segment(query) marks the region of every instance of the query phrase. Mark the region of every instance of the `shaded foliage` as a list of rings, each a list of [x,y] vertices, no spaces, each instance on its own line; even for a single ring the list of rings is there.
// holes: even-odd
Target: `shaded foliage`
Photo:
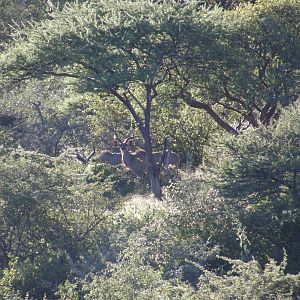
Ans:
[[[299,233],[300,166],[299,137],[299,51],[299,24],[300,6],[297,0],[233,1],[88,1],[54,2],[16,0],[8,2],[0,0],[2,22],[0,26],[0,82],[1,86],[0,123],[0,298],[7,299],[251,299],[287,299],[299,297],[300,246]],[[121,165],[115,166],[98,163],[101,150],[119,151],[112,141],[113,134],[120,136],[136,135],[130,150],[145,148],[150,162],[153,149],[161,150],[164,138],[169,136],[172,150],[177,151],[184,166],[178,177],[165,183],[162,203],[147,195],[150,186],[136,178]],[[158,181],[158,166],[151,161],[149,170],[153,193],[161,197],[160,190],[153,188]],[[94,147],[96,154],[84,165],[75,159],[79,153],[86,157]],[[10,28],[11,18],[15,19],[15,29]]]
[[[299,160],[300,156],[299,147],[299,103],[283,112],[281,118],[274,128],[252,130],[238,138],[227,141],[227,154],[224,150],[224,158],[221,164],[219,186],[222,194],[229,198],[233,198],[243,209],[243,222],[247,228],[255,255],[276,257],[278,260],[282,254],[282,249],[286,248],[289,259],[288,270],[297,272],[299,261],[296,254],[299,250],[299,238],[297,233],[299,229],[299,201],[300,197],[299,190]]]

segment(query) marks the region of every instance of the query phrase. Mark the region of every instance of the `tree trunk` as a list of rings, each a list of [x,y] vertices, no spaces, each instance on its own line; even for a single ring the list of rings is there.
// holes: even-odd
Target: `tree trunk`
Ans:
[[[144,139],[145,149],[148,165],[148,171],[150,179],[151,189],[153,194],[155,198],[161,200],[162,196],[162,192],[160,184],[160,174],[158,166],[155,161],[152,154],[152,143],[150,133],[149,126],[144,126],[141,131]]]
[[[0,261],[0,265],[1,269],[5,269],[8,268],[9,270],[9,263],[10,261],[8,253],[9,253],[9,252],[4,244],[6,243],[3,243],[3,246],[1,248],[2,255],[0,256],[2,256],[2,260]]]
[[[150,179],[151,189],[153,194],[155,198],[161,200],[162,196],[162,193],[160,183],[160,175],[158,167],[154,159],[153,158],[152,151],[152,147],[150,137],[149,139],[145,139],[145,148],[148,164],[148,171]]]
[[[157,169],[155,165],[153,166],[149,164],[149,171],[151,187],[152,192],[155,198],[159,199],[160,201],[162,198],[162,192],[160,184],[160,177],[156,169]]]

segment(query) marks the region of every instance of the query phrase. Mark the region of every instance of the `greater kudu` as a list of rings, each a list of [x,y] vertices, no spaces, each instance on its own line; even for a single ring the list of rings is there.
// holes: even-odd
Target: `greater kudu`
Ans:
[[[135,153],[130,152],[128,142],[130,140],[134,137],[128,137],[122,142],[118,137],[114,136],[115,141],[119,142],[119,145],[122,157],[122,161],[125,166],[129,169],[136,175],[142,179],[147,172],[148,166],[148,158],[144,150],[140,150]],[[169,166],[172,165],[175,167],[175,172],[176,174],[179,167],[180,160],[178,155],[174,152],[167,150],[162,164],[164,168],[165,175],[167,175]],[[154,152],[152,153],[154,161],[158,164],[161,162],[163,156],[163,152]]]
[[[106,163],[114,166],[122,164],[122,157],[121,153],[113,153],[109,151],[103,151],[100,155],[97,160],[102,163]]]
[[[101,163],[105,163],[116,166],[122,164],[122,158],[121,153],[113,153],[107,150],[102,152],[101,153],[97,159],[96,157],[96,161]],[[95,147],[92,152],[86,158],[84,155],[82,150],[77,150],[76,153],[76,158],[84,164],[87,164],[92,157],[93,156],[95,155]]]
[[[134,153],[129,152],[129,148],[128,141],[132,139],[133,139],[133,137],[129,137],[124,140],[123,142],[118,138],[114,135],[114,140],[120,143],[119,144],[119,145],[121,153],[122,161],[126,168],[130,170],[137,176],[141,178],[143,178],[146,173],[147,167],[147,165],[143,159],[139,157]]]

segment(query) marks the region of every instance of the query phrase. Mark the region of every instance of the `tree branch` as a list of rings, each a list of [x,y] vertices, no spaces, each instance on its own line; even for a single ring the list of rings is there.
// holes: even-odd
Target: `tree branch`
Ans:
[[[138,105],[144,112],[144,110],[145,109],[142,104],[135,96],[130,90],[128,87],[128,90],[127,90],[129,94],[132,98]],[[126,94],[126,93],[123,93],[124,97],[127,98],[127,99],[129,102],[128,97]]]
[[[170,151],[169,142],[167,138],[165,138],[164,141],[164,147],[162,155],[160,160],[158,164],[158,169],[160,174],[163,163],[165,165],[163,166],[168,166],[168,160],[167,163],[164,163],[166,159],[167,154],[168,156],[170,155]]]
[[[245,115],[239,110],[231,106],[221,102],[222,101],[216,100],[216,103],[222,106],[228,110],[234,111],[235,112],[243,116]]]
[[[228,132],[235,135],[239,135],[238,131],[222,119],[209,105],[199,101],[194,100],[191,96],[185,96],[182,90],[181,92],[181,96],[184,102],[191,107],[192,107],[205,110],[214,120],[216,123]]]
[[[228,88],[226,83],[225,85],[224,83],[224,93],[227,98],[232,101],[236,102],[240,104],[245,108],[247,107],[246,102],[246,101],[239,98],[235,96],[230,93]]]
[[[116,90],[111,89],[110,91],[112,95],[114,95],[118,100],[122,102],[129,111],[138,125],[141,130],[143,126],[143,122],[142,121],[133,107],[128,99],[129,98],[125,98],[119,94]]]
[[[39,100],[37,103],[33,102],[31,102],[34,107],[34,108],[36,111],[41,121],[41,127],[42,127],[38,135],[41,136],[39,135],[43,134],[47,127],[45,118],[42,111],[41,107],[41,103]]]

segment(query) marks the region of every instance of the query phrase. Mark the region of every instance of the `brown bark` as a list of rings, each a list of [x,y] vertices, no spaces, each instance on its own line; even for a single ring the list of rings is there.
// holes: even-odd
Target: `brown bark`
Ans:
[[[9,249],[7,244],[5,240],[6,239],[4,239],[0,237],[0,252],[2,252],[0,264],[0,268],[2,269],[9,268],[9,260],[10,262],[9,255]]]
[[[247,116],[246,118],[251,125],[255,128],[259,128],[260,126],[259,122],[256,115],[252,110]]]
[[[183,97],[183,99],[187,105],[188,104],[191,108],[192,107],[205,110],[214,120],[216,123],[228,132],[232,134],[237,135],[239,134],[238,131],[222,119],[211,107],[211,106],[205,103],[198,101],[195,100],[190,97]]]
[[[160,200],[162,199],[162,192],[160,184],[160,177],[157,171],[157,170],[156,166],[151,163],[149,165],[148,171],[149,170],[150,179],[151,189],[154,196],[156,198]]]
[[[153,157],[152,144],[150,133],[150,129],[149,127],[150,123],[146,123],[144,127],[141,129],[145,144],[145,150],[147,158],[148,164],[148,171],[150,179],[150,183],[152,192],[155,198],[161,200],[162,196],[162,192],[160,184],[160,173],[157,165]]]
[[[263,108],[261,112],[260,118],[261,122],[265,125],[270,125],[271,120],[275,113],[276,113],[277,105],[276,103],[270,104],[271,103],[267,103]]]
[[[151,189],[153,194],[155,198],[161,200],[162,196],[162,192],[160,184],[160,173],[157,165],[153,157],[153,153],[151,136],[150,131],[151,113],[151,109],[152,101],[155,96],[155,91],[153,91],[153,86],[150,84],[145,86],[147,94],[146,103],[146,107],[144,111],[144,126],[140,129],[144,139],[145,145],[145,149],[148,160],[148,170],[150,178]]]

